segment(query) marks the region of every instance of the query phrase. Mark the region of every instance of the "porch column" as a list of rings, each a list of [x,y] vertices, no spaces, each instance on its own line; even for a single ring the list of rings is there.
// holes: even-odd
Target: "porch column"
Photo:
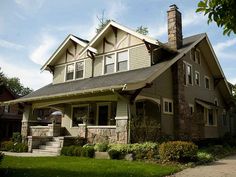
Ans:
[[[32,109],[31,105],[26,105],[24,108],[23,116],[22,118],[22,122],[21,133],[23,141],[25,141],[27,138],[29,131],[29,121]]]
[[[116,142],[119,143],[124,144],[128,143],[128,105],[126,101],[122,100],[118,100],[117,105],[116,118],[115,116],[116,122]]]

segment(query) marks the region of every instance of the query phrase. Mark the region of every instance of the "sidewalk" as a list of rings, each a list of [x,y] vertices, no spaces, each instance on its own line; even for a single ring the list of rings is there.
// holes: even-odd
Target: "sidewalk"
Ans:
[[[171,176],[172,177],[236,177],[236,155],[232,156],[230,156],[226,158],[219,160],[208,165],[202,166],[198,166],[194,168],[189,168],[182,171]]]
[[[49,157],[56,156],[49,153],[27,153],[29,152],[21,153],[12,152],[0,151],[4,153],[4,155],[10,156],[23,157],[48,157],[51,156]]]

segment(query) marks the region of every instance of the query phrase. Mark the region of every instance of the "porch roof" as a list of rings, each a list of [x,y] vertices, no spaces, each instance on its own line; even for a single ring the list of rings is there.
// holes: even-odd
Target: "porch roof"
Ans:
[[[30,102],[55,98],[66,97],[88,93],[98,92],[102,91],[110,91],[135,90],[143,87],[148,84],[152,83],[152,81],[160,75],[170,67],[178,60],[184,56],[191,48],[203,39],[207,35],[203,34],[193,36],[186,38],[184,38],[183,43],[183,47],[178,51],[179,53],[173,58],[169,60],[161,62],[150,67],[143,68],[129,71],[100,76],[96,77],[79,80],[67,82],[56,84],[50,84],[35,91],[21,98],[4,103],[6,104],[12,104],[22,102]]]

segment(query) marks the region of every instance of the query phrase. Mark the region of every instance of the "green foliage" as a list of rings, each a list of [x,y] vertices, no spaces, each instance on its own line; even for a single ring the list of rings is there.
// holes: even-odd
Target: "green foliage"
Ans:
[[[4,151],[13,151],[14,147],[14,143],[11,141],[5,141],[1,142],[1,150]]]
[[[1,67],[0,70],[0,85],[4,84],[7,88],[11,90],[11,92],[15,94],[15,95],[22,96],[26,95],[33,91],[33,90],[28,87],[24,87],[20,82],[20,79],[16,77],[10,78],[5,76],[5,74],[1,71]]]
[[[82,137],[78,136],[77,136],[75,140],[74,144],[78,146],[82,146],[86,144],[86,139]]]
[[[111,159],[117,159],[117,160],[122,158],[122,153],[119,151],[114,149],[110,149],[109,151],[108,149],[108,153]]]
[[[106,143],[97,143],[96,145],[95,143],[94,149],[99,152],[106,152],[108,148],[108,144]]]
[[[196,159],[198,147],[193,143],[192,142],[178,141],[169,141],[171,142],[166,142],[161,144],[159,149],[160,159],[165,162],[167,161],[171,161],[186,162],[193,161]]]
[[[214,156],[210,153],[202,151],[198,151],[200,152],[197,152],[197,160],[199,164],[204,164],[209,163],[213,161],[214,161]]]
[[[230,35],[230,34],[232,31],[235,35],[236,33],[236,10],[235,12],[236,6],[236,1],[234,0],[202,0],[198,3],[198,7],[196,11],[197,12],[202,12],[205,14],[203,15],[208,15],[208,23],[215,21],[218,26],[219,27],[223,27],[223,34],[226,35],[224,34]]]
[[[4,157],[4,155],[1,151],[0,154],[0,164]]]
[[[26,144],[22,143],[15,143],[11,141],[5,141],[1,143],[1,150],[3,151],[18,152],[27,152],[28,150],[28,146]]]
[[[22,137],[20,132],[13,132],[12,139],[13,142],[16,143],[21,143],[22,141]]]
[[[137,26],[136,32],[137,32],[144,35],[148,35],[149,32],[147,27],[143,27],[142,25],[138,27]]]
[[[73,156],[88,157],[92,158],[94,155],[94,150],[93,146],[87,146],[83,147],[79,146],[67,146],[63,147],[61,151],[61,155],[68,156]]]

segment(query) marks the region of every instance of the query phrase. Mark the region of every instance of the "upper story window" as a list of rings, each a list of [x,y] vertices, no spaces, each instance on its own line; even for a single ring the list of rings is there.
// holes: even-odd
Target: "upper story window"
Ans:
[[[74,77],[74,63],[72,64],[67,65],[66,72],[66,80],[72,80]]]
[[[197,71],[195,71],[195,84],[199,86],[200,86],[200,73]]]
[[[124,71],[128,69],[128,51],[125,51],[117,53],[117,71]]]
[[[190,114],[193,115],[194,111],[194,105],[193,104],[189,104]]]
[[[210,78],[206,76],[205,77],[205,88],[210,89]]]
[[[68,64],[66,67],[66,81],[76,79],[83,78],[84,76],[84,61],[79,61],[81,62],[71,63],[73,64]]]
[[[195,52],[195,61],[199,64],[201,64],[201,55],[200,50],[196,49]]]
[[[128,70],[128,50],[124,51],[110,54],[104,56],[104,74],[107,74],[117,72],[124,71]]]
[[[78,62],[76,63],[75,72],[75,78],[78,79],[79,78],[83,78],[84,66],[84,62],[82,61],[83,62]]]
[[[115,54],[109,54],[111,55],[106,55],[105,57],[104,70],[105,75],[106,74],[113,73],[115,69]]]
[[[187,83],[191,85],[192,85],[192,66],[189,64],[187,64]]]
[[[5,113],[9,113],[10,112],[10,108],[9,105],[5,105],[4,110]]]

